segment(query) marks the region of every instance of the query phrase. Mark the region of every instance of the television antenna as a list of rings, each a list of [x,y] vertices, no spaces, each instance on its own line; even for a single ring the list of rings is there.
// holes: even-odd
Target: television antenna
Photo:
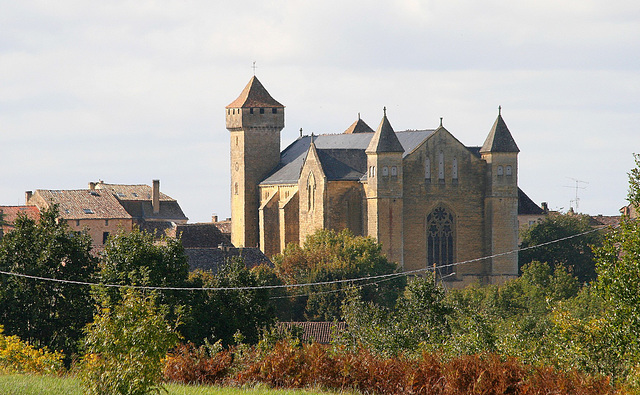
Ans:
[[[580,186],[580,184],[590,184],[586,181],[584,181],[576,179],[571,177],[567,177],[575,182],[575,186],[565,186],[563,187],[575,189],[575,199],[570,200],[570,208],[573,208],[573,204],[575,201],[575,209],[576,213],[578,211],[580,198],[579,199],[578,193],[579,189],[583,189],[583,190],[587,188],[587,186]]]

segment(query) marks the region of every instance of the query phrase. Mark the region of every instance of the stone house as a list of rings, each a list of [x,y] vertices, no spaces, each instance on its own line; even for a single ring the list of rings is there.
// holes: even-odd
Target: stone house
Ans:
[[[284,106],[273,98],[254,75],[237,99],[226,106],[226,126],[230,133],[231,183],[231,241],[236,246],[257,246],[269,256],[282,251],[288,243],[302,243],[308,235],[319,229],[350,229],[354,234],[371,236],[382,244],[383,252],[406,271],[437,267],[439,276],[457,287],[473,283],[499,283],[518,275],[518,214],[520,197],[524,194],[518,187],[518,148],[500,112],[481,146],[465,146],[441,124],[435,129],[395,131],[385,111],[378,127],[374,132],[360,117],[341,134],[302,135],[281,152],[280,133],[284,126]],[[468,263],[454,266],[450,264],[464,261]]]

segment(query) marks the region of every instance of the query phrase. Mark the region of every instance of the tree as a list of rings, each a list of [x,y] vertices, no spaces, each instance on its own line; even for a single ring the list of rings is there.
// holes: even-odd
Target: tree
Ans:
[[[207,337],[209,340],[220,339],[225,346],[234,343],[234,336],[238,331],[242,334],[248,343],[258,343],[260,331],[274,322],[275,312],[269,298],[273,293],[267,289],[246,289],[242,290],[199,291],[192,298],[192,313],[184,330],[185,337],[195,343],[200,345]],[[197,271],[190,274],[190,282],[194,287],[221,288],[255,287],[273,284],[261,274],[263,270],[259,267],[251,270],[247,269],[241,259],[232,259],[220,268],[219,273]]]
[[[395,273],[398,265],[388,261],[381,251],[381,245],[371,238],[352,235],[348,230],[337,232],[333,230],[320,230],[306,238],[303,246],[289,244],[281,255],[274,257],[276,271],[286,284],[327,282]],[[299,320],[326,321],[338,320],[340,316],[340,308],[345,298],[344,290],[346,286],[340,283],[292,289],[291,294],[295,297],[291,315],[287,319]],[[370,282],[359,290],[364,301],[371,301],[391,308],[406,284],[405,278],[401,276],[394,279],[387,279],[383,282]],[[356,282],[356,286],[366,282]]]
[[[122,294],[121,302],[112,307],[102,306],[94,321],[86,327],[85,349],[86,353],[83,358],[80,373],[81,380],[88,394],[146,394],[153,390],[157,391],[161,384],[164,359],[169,349],[177,343],[178,337],[175,331],[176,323],[170,324],[166,318],[167,311],[166,306],[158,307],[153,295],[144,295],[138,291],[128,290]]]
[[[599,232],[593,232],[559,242],[530,249],[523,249],[519,254],[519,264],[521,268],[526,264],[536,261],[548,263],[552,269],[562,266],[582,283],[591,281],[595,279],[595,258],[591,246],[598,246],[603,239]],[[530,227],[523,233],[521,247],[523,248],[535,246],[593,230],[589,222],[589,216],[583,215],[566,215],[551,215],[541,222]]]
[[[121,231],[109,237],[100,258],[101,262],[100,281],[105,284],[184,288],[189,286],[188,280],[189,270],[187,258],[180,240],[166,237],[156,241],[151,233],[136,228],[130,232]],[[182,306],[189,304],[189,294],[184,291],[174,290],[163,290],[156,293],[158,303],[169,306],[170,313],[174,319]],[[121,291],[117,288],[100,288],[97,294],[103,304],[114,305],[121,300]]]
[[[82,328],[91,321],[94,310],[90,290],[87,286],[5,275],[0,275],[0,322],[8,334],[15,335],[39,347],[45,346],[54,350],[62,351],[68,358],[77,351],[78,342],[82,335]],[[40,220],[36,221],[20,215],[15,222],[15,229],[4,236],[0,242],[0,270],[19,274],[57,279],[89,282],[93,281],[96,270],[96,260],[91,254],[91,240],[88,235],[70,230],[65,221],[59,221],[57,207],[41,212]]]

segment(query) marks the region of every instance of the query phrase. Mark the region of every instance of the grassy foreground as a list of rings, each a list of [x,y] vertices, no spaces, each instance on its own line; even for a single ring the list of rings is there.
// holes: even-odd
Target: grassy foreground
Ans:
[[[79,380],[71,376],[62,377],[30,374],[0,374],[0,394],[7,395],[47,395],[51,394],[62,395],[83,395]],[[203,386],[191,386],[172,384],[166,385],[169,395],[233,395],[244,394],[259,395],[263,394],[278,395],[299,395],[322,394],[329,394],[329,392],[316,391],[288,390],[274,390],[264,387],[259,386],[252,388],[234,388]]]

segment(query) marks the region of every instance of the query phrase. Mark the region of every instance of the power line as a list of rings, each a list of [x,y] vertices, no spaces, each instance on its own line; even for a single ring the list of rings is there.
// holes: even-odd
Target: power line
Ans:
[[[391,279],[433,270],[433,268],[427,267],[409,271],[399,272],[380,275],[320,282],[292,284],[254,286],[234,287],[178,287],[156,286],[132,285],[111,284],[97,283],[61,279],[10,272],[0,271],[0,274],[36,280],[62,283],[67,284],[113,288],[119,288],[145,290],[174,291],[243,291],[256,290],[277,289],[296,288],[356,282],[361,281],[381,279]],[[520,251],[536,248],[560,242],[592,233],[605,229],[604,227],[600,227],[574,235],[528,247],[520,248],[510,251],[473,259],[438,266],[439,268],[448,267],[452,267],[516,253]]]

